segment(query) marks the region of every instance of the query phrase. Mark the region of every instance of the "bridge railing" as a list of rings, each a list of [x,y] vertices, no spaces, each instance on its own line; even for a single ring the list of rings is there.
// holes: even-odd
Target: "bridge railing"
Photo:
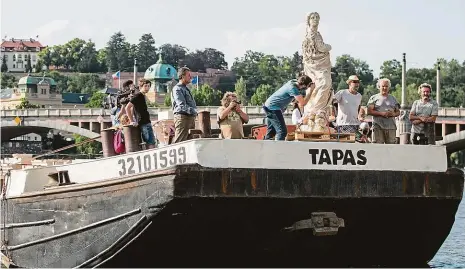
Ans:
[[[91,108],[43,108],[39,109],[24,109],[4,110],[0,110],[0,117],[14,117],[18,116],[23,117],[70,117],[110,115],[110,109]],[[257,114],[263,114],[262,107],[260,106],[245,106],[241,109],[248,114],[256,115]],[[211,114],[216,115],[217,110],[219,106],[202,106],[198,107],[198,111],[210,111]],[[172,109],[167,107],[161,108],[149,108],[150,115],[158,115],[159,112],[165,111],[169,111]],[[286,114],[291,113],[291,111],[287,109]]]
[[[18,116],[27,117],[71,117],[109,115],[110,113],[110,109],[92,108],[44,108],[40,109],[22,109],[0,110],[0,117],[14,117]],[[440,107],[438,113],[440,117],[465,117],[465,108]],[[260,106],[244,106],[242,109],[248,114],[254,115],[263,114],[262,107]],[[164,107],[162,108],[149,108],[150,115],[158,115],[159,112],[164,111],[169,111],[172,109],[168,107]],[[218,108],[218,106],[203,106],[198,108],[199,111],[205,110],[210,111],[211,114],[215,115]],[[288,109],[284,114],[290,114],[292,110]]]

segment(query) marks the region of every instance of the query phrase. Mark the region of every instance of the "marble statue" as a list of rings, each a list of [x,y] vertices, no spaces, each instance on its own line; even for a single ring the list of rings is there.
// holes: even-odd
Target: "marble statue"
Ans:
[[[331,45],[325,44],[321,35],[318,29],[320,18],[319,14],[316,11],[307,15],[307,21],[306,36],[302,45],[304,73],[310,77],[315,84],[315,88],[312,93],[310,100],[305,107],[304,111],[309,117],[309,126],[310,131],[319,132],[324,132],[328,130],[328,120],[330,120],[332,113],[331,106],[333,94],[332,87],[330,53]]]

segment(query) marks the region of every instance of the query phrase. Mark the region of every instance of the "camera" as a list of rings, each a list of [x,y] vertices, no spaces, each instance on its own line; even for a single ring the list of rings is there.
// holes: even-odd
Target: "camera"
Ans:
[[[241,101],[235,100],[231,101],[237,104],[241,104]]]

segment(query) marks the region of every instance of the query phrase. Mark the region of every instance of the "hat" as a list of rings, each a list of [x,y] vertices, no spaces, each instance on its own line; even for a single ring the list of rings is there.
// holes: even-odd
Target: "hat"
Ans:
[[[355,75],[351,75],[346,82],[348,84],[350,84],[351,81],[360,81],[358,77]]]

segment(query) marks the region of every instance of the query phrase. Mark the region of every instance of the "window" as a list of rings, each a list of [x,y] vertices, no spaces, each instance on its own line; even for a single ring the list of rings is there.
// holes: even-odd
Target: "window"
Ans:
[[[20,143],[18,142],[16,142],[16,147],[19,148],[20,147]]]
[[[4,55],[6,61],[8,61],[8,55]]]
[[[17,55],[13,54],[13,61],[16,61],[16,56]]]
[[[12,142],[9,142],[8,145],[10,148],[14,145],[13,144]]]
[[[18,56],[18,60],[22,60],[22,55],[20,53]]]
[[[15,65],[16,64],[13,64],[13,68],[16,68]]]
[[[36,55],[32,55],[32,61],[36,61]]]
[[[40,51],[40,47],[36,47],[36,51]]]

